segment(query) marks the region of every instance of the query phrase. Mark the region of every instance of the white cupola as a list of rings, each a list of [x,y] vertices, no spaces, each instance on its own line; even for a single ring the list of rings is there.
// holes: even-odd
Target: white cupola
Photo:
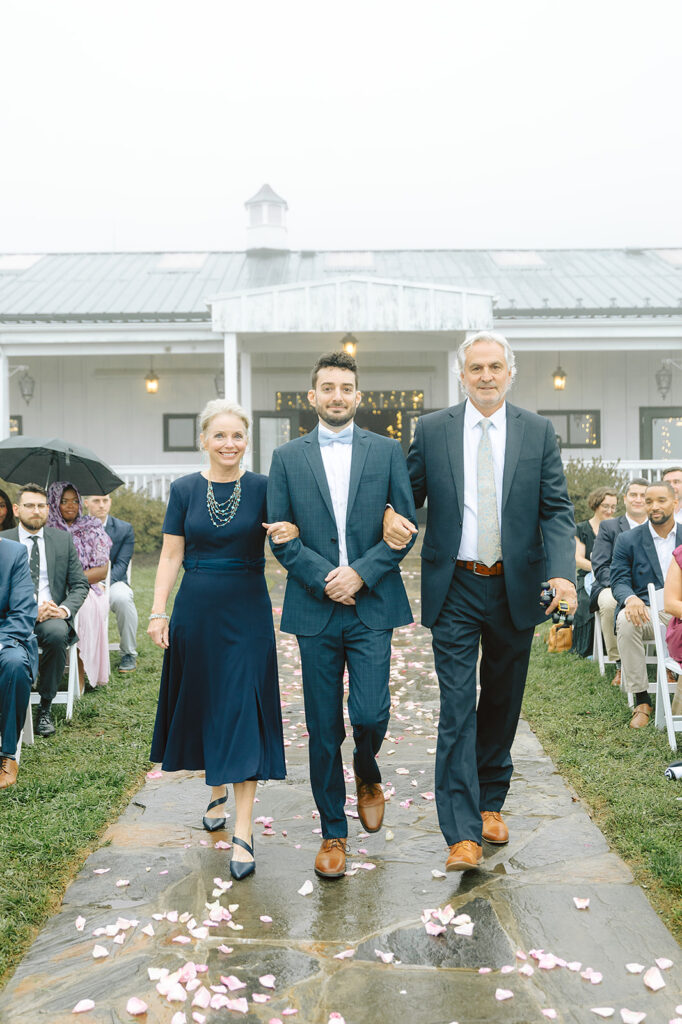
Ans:
[[[258,192],[245,203],[249,218],[247,230],[247,251],[263,250],[268,251],[288,251],[288,244],[286,222],[286,212],[288,208],[286,201],[276,194],[268,184],[264,184]]]

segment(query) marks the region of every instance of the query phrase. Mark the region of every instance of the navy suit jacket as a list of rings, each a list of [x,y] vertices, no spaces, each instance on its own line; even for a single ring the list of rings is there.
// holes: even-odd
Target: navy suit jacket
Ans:
[[[26,651],[33,679],[37,676],[38,664],[38,643],[33,631],[37,616],[37,605],[34,588],[29,569],[28,554],[24,545],[2,536],[0,540],[0,643],[4,647],[21,647]]]
[[[612,592],[618,603],[615,615],[616,619],[622,609],[628,596],[635,595],[649,605],[647,588],[649,583],[654,583],[655,589],[663,589],[664,583],[659,562],[648,521],[642,525],[621,534],[616,540],[611,565],[610,579]],[[682,545],[682,525],[676,524],[676,547]]]
[[[273,454],[268,483],[268,517],[270,522],[286,520],[297,524],[301,536],[285,544],[271,543],[272,550],[288,573],[281,625],[282,631],[305,636],[318,635],[328,623],[335,604],[325,593],[325,577],[339,562],[337,528],[318,438],[317,426],[311,432],[280,447]],[[410,623],[413,619],[398,565],[411,545],[399,552],[393,551],[382,539],[384,511],[387,503],[401,509],[416,524],[414,504],[404,456],[397,441],[358,428],[355,424],[346,523],[346,544],[349,563],[363,579],[364,585],[355,596],[357,616],[370,629],[387,629]]]
[[[69,626],[69,643],[75,636],[74,617],[89,594],[89,584],[81,565],[72,538],[68,532],[57,528],[44,526],[44,538],[49,586],[53,601],[68,608],[71,616],[67,621]],[[4,532],[4,537],[18,541],[18,527]]]
[[[598,606],[597,599],[600,592],[611,586],[610,577],[611,562],[615,543],[620,534],[631,529],[627,516],[623,515],[612,519],[604,520],[600,525],[590,558],[594,578],[594,582],[590,597],[590,610],[594,612]]]
[[[110,584],[127,580],[127,570],[134,551],[134,531],[132,525],[108,514],[105,529],[112,541],[109,557],[111,566]]]
[[[501,537],[505,585],[510,614],[516,629],[527,629],[546,618],[539,601],[542,582],[555,576],[575,581],[575,522],[554,429],[549,420],[507,403],[506,439],[503,481]],[[430,627],[436,622],[450,587],[461,539],[464,503],[464,465],[463,442],[465,402],[419,418],[407,461],[416,505],[421,508],[428,499],[427,522],[422,551],[422,623]]]

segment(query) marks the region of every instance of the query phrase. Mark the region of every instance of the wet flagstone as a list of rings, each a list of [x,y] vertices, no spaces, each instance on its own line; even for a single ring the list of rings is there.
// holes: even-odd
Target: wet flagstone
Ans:
[[[682,999],[682,954],[630,874],[555,770],[524,722],[514,748],[515,774],[505,813],[512,835],[507,847],[486,846],[480,870],[441,875],[447,851],[438,827],[433,791],[437,698],[428,633],[417,626],[396,632],[392,676],[393,710],[390,733],[380,757],[388,801],[384,828],[376,835],[363,834],[351,799],[348,806],[351,849],[349,877],[335,883],[317,880],[312,865],[321,838],[309,786],[299,664],[294,638],[280,636],[279,654],[289,778],[258,787],[256,815],[267,820],[255,826],[257,874],[229,887],[230,829],[209,836],[200,825],[208,791],[197,772],[149,778],[66,892],[61,909],[45,926],[0,997],[1,1024],[40,1022],[187,1024],[218,1021],[326,1023],[335,1012],[348,1024],[446,1024],[521,1023],[551,1019],[541,1012],[554,1010],[559,1022],[597,1021],[590,1008],[611,1005],[618,1023],[621,1007],[647,1013],[646,1024],[671,1020]],[[199,965],[185,1002],[168,1002],[148,975],[149,968],[181,969],[188,964]],[[439,909],[449,916],[469,915],[474,924],[472,936],[457,934],[448,922],[442,935],[427,934],[422,914]],[[663,956],[675,963],[661,972],[667,986],[655,994],[624,966],[635,961],[647,967]],[[221,986],[221,978],[245,985],[224,993],[234,1006],[205,1009],[191,1002],[206,988]],[[125,1008],[132,995],[149,1004],[146,1015],[132,1018]],[[282,604],[282,577],[270,563],[274,605]],[[94,1009],[74,1017],[71,1010],[82,999],[94,1000]],[[418,582],[414,557],[408,565],[408,584],[413,595]],[[210,906],[222,907],[231,920],[209,921]],[[580,976],[588,967],[602,975],[598,984]],[[575,909],[575,896],[590,898],[588,910]],[[93,959],[96,944],[107,950],[106,958]],[[298,895],[307,880],[313,884],[309,895]],[[540,949],[561,961],[541,960]],[[350,765],[350,743],[343,758]]]

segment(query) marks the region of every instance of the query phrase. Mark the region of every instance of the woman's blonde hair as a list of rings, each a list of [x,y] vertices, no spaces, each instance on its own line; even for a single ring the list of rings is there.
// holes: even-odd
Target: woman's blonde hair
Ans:
[[[202,434],[206,432],[213,418],[223,414],[236,416],[241,419],[244,424],[245,430],[248,438],[250,427],[250,423],[248,415],[244,409],[237,403],[224,399],[214,399],[207,402],[200,414],[199,418],[200,430]]]

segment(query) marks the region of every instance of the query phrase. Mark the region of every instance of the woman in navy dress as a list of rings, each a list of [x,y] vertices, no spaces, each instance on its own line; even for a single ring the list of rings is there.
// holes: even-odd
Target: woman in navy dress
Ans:
[[[285,762],[272,609],[264,576],[264,553],[267,477],[242,470],[240,464],[248,442],[248,418],[240,407],[220,399],[208,403],[202,414],[200,444],[210,457],[208,469],[181,478],[172,483],[163,530],[163,541],[148,632],[156,644],[165,650],[151,758],[167,771],[203,770],[212,795],[203,822],[208,832],[224,828],[228,782],[234,785],[236,816],[230,866],[233,877],[242,878],[254,871],[252,816],[257,780],[285,778]],[[266,531],[285,541],[299,534],[291,523],[275,523]],[[185,570],[170,621],[164,609],[182,564]]]

